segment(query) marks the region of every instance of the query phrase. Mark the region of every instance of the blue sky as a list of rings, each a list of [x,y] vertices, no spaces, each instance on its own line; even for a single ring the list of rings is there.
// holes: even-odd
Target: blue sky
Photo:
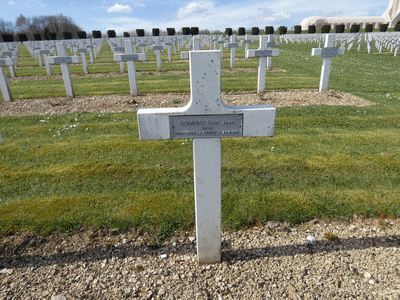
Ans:
[[[250,28],[254,26],[262,28],[266,26],[279,26],[283,25],[289,28],[299,24],[304,18],[315,15],[328,16],[381,16],[387,7],[390,0],[337,0],[333,1],[319,0],[267,0],[261,1],[245,0],[193,1],[171,0],[156,1],[144,0],[81,0],[77,1],[69,0],[1,0],[0,19],[14,23],[20,13],[26,17],[63,14],[72,18],[76,24],[86,31],[98,30],[105,32],[110,29],[116,30],[119,35],[125,31],[134,31],[139,28],[151,31],[152,27],[164,30],[170,26],[179,30],[183,27],[197,27],[201,30],[206,29],[223,31],[227,26],[236,29],[240,27]]]

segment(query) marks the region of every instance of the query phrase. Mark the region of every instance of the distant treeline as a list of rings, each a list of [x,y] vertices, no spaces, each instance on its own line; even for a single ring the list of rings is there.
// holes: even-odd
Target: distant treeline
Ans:
[[[2,19],[0,19],[0,37],[1,41],[10,41],[11,38],[16,41],[33,40],[40,40],[45,39],[49,40],[66,38],[64,37],[72,34],[72,38],[78,38],[78,32],[83,31],[72,19],[61,14],[54,16],[42,16],[25,18],[22,14],[16,19],[15,24],[11,22],[6,22]]]

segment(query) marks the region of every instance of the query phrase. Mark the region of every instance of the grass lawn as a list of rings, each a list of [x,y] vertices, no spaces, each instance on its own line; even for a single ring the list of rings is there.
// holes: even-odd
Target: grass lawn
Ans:
[[[225,229],[234,229],[274,220],[298,223],[318,217],[336,218],[351,217],[354,213],[375,217],[400,217],[400,105],[399,58],[390,53],[367,53],[365,44],[360,53],[354,50],[333,59],[329,88],[355,95],[378,104],[369,107],[310,106],[277,108],[275,136],[271,138],[231,138],[222,140],[222,223]],[[0,145],[0,234],[25,229],[41,232],[73,230],[83,227],[141,228],[166,236],[178,228],[191,228],[194,223],[192,140],[150,141],[139,141],[136,113],[81,113],[47,116],[0,117],[0,128],[4,140]],[[279,57],[273,57],[273,65],[286,71],[267,74],[266,89],[318,89],[322,59],[311,55],[312,44],[282,45]],[[73,79],[76,95],[109,94],[129,94],[128,77]],[[140,93],[189,91],[189,74],[162,74],[157,76],[145,75],[137,77]],[[14,98],[31,98],[65,94],[62,80],[50,80],[10,82]],[[222,74],[222,87],[224,91],[257,89],[257,71],[251,73],[230,72]],[[106,62],[112,54],[103,49],[100,56],[104,64],[88,66],[99,72],[119,71],[119,64]],[[185,70],[189,62],[162,62],[171,70]],[[257,66],[257,59],[236,61],[236,67]],[[31,61],[31,68],[16,70],[30,77],[36,68]],[[136,64],[138,70],[145,70],[153,62]],[[78,65],[71,68],[73,72],[81,72]],[[244,56],[244,50],[240,49],[237,56]],[[223,67],[229,67],[229,62],[223,61]]]

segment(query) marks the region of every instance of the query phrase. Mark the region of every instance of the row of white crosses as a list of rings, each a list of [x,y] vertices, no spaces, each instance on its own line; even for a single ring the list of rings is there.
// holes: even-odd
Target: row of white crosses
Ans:
[[[206,51],[189,51],[191,100],[185,107],[177,108],[142,109],[138,110],[139,139],[146,140],[188,138],[193,138],[194,189],[195,199],[197,257],[199,264],[219,263],[221,259],[221,137],[250,137],[273,136],[275,120],[275,107],[269,105],[261,106],[229,106],[221,101],[221,66],[220,51],[208,50]]]

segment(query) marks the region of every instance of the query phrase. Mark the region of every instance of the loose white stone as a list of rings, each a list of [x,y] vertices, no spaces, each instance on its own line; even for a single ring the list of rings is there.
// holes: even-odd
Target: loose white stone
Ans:
[[[308,244],[312,244],[316,243],[316,240],[313,236],[309,235],[308,237],[307,235],[306,242]]]
[[[372,276],[369,272],[365,272],[364,275],[365,278],[371,278]]]

